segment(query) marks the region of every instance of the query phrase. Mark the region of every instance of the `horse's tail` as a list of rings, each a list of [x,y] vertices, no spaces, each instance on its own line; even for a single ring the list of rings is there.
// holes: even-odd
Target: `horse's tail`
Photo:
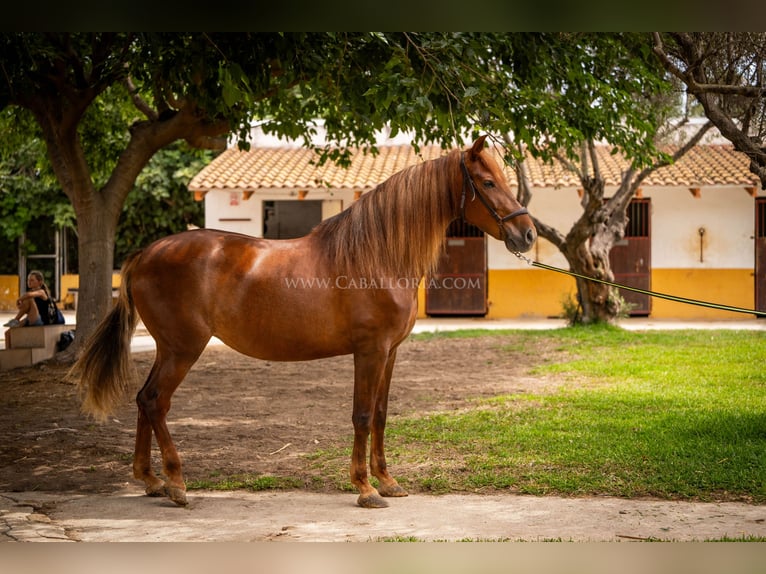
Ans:
[[[131,276],[136,264],[140,259],[141,250],[129,256],[122,266],[119,298],[86,343],[82,352],[70,371],[70,376],[77,379],[82,396],[82,410],[101,420],[108,416],[119,402],[123,400],[135,378],[131,356],[130,343],[138,321],[138,317],[131,294]]]

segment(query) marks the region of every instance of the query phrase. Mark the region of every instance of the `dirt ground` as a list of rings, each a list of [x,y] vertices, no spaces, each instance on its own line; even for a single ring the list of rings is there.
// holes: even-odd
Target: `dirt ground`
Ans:
[[[273,475],[298,479],[307,490],[334,490],[339,486],[318,476],[319,470],[303,455],[337,446],[351,448],[351,405],[353,389],[353,366],[351,356],[296,363],[274,363],[251,359],[223,346],[209,346],[174,395],[168,422],[183,461],[186,481],[207,480],[226,475]],[[4,438],[0,458],[0,491],[68,491],[94,493],[113,492],[133,482],[131,466],[137,412],[131,396],[106,424],[96,423],[81,413],[76,386],[64,380],[65,367],[46,364],[4,373],[0,398],[0,433]],[[530,365],[554,350],[534,349],[508,352],[509,337],[492,336],[479,339],[438,339],[406,342],[400,347],[389,402],[389,422],[398,416],[464,408],[474,398],[548,387],[554,383],[527,375]],[[153,351],[134,354],[138,376],[142,382],[153,362]],[[405,477],[410,469],[392,465],[395,476]],[[156,469],[159,473],[159,454],[155,446]],[[344,471],[349,461],[341,461]]]
[[[426,445],[417,467],[391,460],[391,470],[413,496],[391,500],[388,509],[371,511],[357,507],[347,474],[351,441],[352,360],[350,356],[303,363],[272,363],[251,359],[222,346],[209,346],[175,394],[168,422],[182,458],[187,482],[236,475],[289,477],[298,488],[286,491],[189,491],[190,504],[182,510],[167,499],[147,498],[131,471],[136,408],[129,398],[110,421],[99,425],[81,414],[76,386],[63,380],[67,368],[48,364],[2,373],[0,387],[0,541],[112,542],[371,541],[390,539],[444,540],[562,540],[567,541],[712,540],[724,537],[766,536],[765,507],[736,502],[704,503],[597,497],[532,497],[507,492],[457,493],[435,496],[417,490],[417,477],[430,462],[446,455]],[[529,375],[531,366],[542,361],[563,359],[555,347],[521,345],[511,336],[489,336],[478,339],[437,339],[405,342],[400,348],[389,404],[389,424],[399,417],[468,408],[476,398],[526,391],[553,391],[562,380]],[[153,359],[153,351],[134,354],[139,375],[145,378]],[[159,471],[159,453],[154,447],[155,467]]]

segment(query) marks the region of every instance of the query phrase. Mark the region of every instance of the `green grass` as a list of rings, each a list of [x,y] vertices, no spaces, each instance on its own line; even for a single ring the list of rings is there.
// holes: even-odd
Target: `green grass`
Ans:
[[[189,480],[186,484],[188,490],[199,490],[199,489],[228,491],[233,490],[247,490],[256,491],[289,489],[303,487],[301,481],[287,477],[264,475],[236,475],[234,476],[213,476],[209,479]]]
[[[498,397],[469,412],[390,421],[388,437],[394,468],[398,457],[404,463],[416,463],[425,457],[433,461],[424,476],[415,479],[417,488],[433,491],[503,489],[532,494],[651,496],[679,499],[740,499],[766,503],[766,338],[762,332],[711,331],[631,332],[606,326],[504,334],[515,339],[509,349],[544,340],[569,359],[560,362],[537,364],[533,374],[556,377],[568,384],[555,393],[526,394]]]
[[[538,331],[464,331],[417,335],[412,339],[427,341],[447,338],[488,337],[487,343],[513,361],[523,357],[530,370],[529,375],[557,383],[556,388],[540,384],[540,390],[474,401],[469,410],[425,416],[389,417],[386,442],[389,466],[401,484],[412,492],[497,491],[571,496],[606,495],[630,497],[649,496],[682,500],[740,500],[766,504],[766,333],[755,331],[702,330],[637,332],[601,326]],[[314,474],[304,485],[289,477],[267,476],[214,477],[189,483],[189,488],[246,489],[256,490],[294,488],[353,490],[347,475],[352,439],[350,435],[339,440],[340,447],[315,452],[307,457],[308,474]]]

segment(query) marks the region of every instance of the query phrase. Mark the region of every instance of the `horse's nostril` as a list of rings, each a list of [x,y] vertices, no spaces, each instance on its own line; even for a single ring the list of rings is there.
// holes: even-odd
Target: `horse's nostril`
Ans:
[[[527,243],[531,245],[535,240],[536,238],[536,233],[534,229],[530,228],[526,231],[525,238],[527,242]]]

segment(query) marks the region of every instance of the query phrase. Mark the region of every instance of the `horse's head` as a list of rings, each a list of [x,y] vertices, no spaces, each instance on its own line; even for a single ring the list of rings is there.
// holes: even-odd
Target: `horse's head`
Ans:
[[[536,229],[526,209],[515,198],[502,171],[490,154],[483,151],[486,135],[478,138],[471,148],[461,153],[462,188],[460,194],[460,209],[462,217],[495,238],[504,241],[508,250],[522,252],[529,251],[537,237]]]

